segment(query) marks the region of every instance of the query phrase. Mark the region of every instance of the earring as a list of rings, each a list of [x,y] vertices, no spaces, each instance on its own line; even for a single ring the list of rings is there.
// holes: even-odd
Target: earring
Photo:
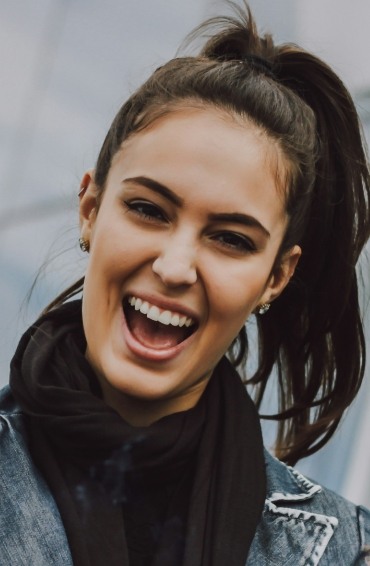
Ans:
[[[80,237],[79,240],[79,245],[82,252],[89,252],[90,246],[90,244],[88,240],[86,240],[82,237]]]
[[[81,188],[78,194],[78,197],[82,198],[84,195],[88,187],[81,187]]]
[[[258,308],[258,312],[260,315],[264,315],[269,309],[271,305],[269,304],[271,303],[262,303]]]

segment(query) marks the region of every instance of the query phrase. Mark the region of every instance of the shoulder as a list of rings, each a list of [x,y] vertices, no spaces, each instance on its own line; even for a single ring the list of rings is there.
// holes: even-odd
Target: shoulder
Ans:
[[[361,561],[361,553],[370,543],[370,512],[364,508],[353,504],[333,492],[314,483],[295,470],[282,463],[266,452],[267,497],[263,516],[252,547],[248,564],[257,564],[261,566],[269,564],[282,564],[286,566],[299,564],[314,566],[318,564],[325,566],[340,564],[345,566],[366,564],[365,559]]]
[[[41,566],[61,566],[72,564],[69,548],[64,530],[56,504],[45,482],[35,466],[29,452],[27,439],[25,418],[20,409],[15,402],[8,387],[0,391],[0,499],[1,503],[0,522],[0,564],[11,564],[15,566],[31,563]]]

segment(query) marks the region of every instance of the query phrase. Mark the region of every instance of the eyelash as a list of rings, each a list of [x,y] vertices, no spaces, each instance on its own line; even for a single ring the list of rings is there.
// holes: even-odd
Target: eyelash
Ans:
[[[132,202],[124,201],[125,206],[132,212],[141,218],[147,221],[156,223],[161,222],[168,222],[167,218],[163,212],[158,206],[146,201],[136,201]]]
[[[237,233],[225,231],[211,235],[211,239],[217,242],[222,247],[240,254],[247,254],[255,252],[257,249],[254,243],[247,237]],[[125,200],[124,203],[127,209],[145,221],[158,224],[159,223],[167,223],[168,219],[160,207],[150,202],[140,200],[131,202]]]
[[[222,232],[213,236],[213,240],[214,239],[224,247],[243,254],[252,253],[256,251],[256,247],[254,243],[248,238],[242,235],[231,232]]]

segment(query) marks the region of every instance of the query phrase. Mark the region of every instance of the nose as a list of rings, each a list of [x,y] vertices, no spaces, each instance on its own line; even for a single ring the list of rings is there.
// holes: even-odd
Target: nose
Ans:
[[[152,265],[153,272],[158,275],[164,284],[169,287],[174,287],[184,285],[188,286],[194,284],[197,280],[197,273],[195,260],[196,258],[196,251],[194,246],[189,243],[185,245],[177,242],[175,237],[167,241],[165,246],[155,260]]]

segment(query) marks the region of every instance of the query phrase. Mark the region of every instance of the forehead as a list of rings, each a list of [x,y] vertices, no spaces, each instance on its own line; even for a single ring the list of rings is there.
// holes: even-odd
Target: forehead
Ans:
[[[278,141],[270,137],[265,130],[258,125],[247,115],[243,116],[233,111],[208,104],[195,100],[183,100],[154,111],[152,119],[150,119],[151,110],[148,110],[149,117],[144,120],[146,126],[135,131],[123,142],[120,149],[113,158],[112,165],[122,149],[126,151],[138,137],[142,138],[143,133],[149,145],[159,135],[165,143],[166,133],[169,134],[171,146],[175,143],[179,144],[180,140],[183,135],[210,146],[215,145],[224,138],[227,130],[228,138],[232,137],[236,138],[237,131],[239,139],[234,141],[239,145],[242,153],[244,145],[243,140],[251,142],[259,152],[265,154],[266,161],[265,165],[271,169],[278,183],[283,183],[290,165],[285,157]],[[212,131],[215,135],[212,141],[207,134]],[[199,136],[201,129],[205,136]]]
[[[255,135],[255,139],[265,143],[264,148],[269,165],[276,176],[276,180],[284,195],[289,187],[292,167],[294,167],[289,156],[285,154],[282,143],[276,137],[271,135],[265,127],[259,124],[250,116],[246,113],[241,113],[234,109],[221,106],[195,98],[186,98],[171,102],[166,104],[150,106],[144,112],[139,121],[142,125],[130,135],[129,139],[144,131],[150,131],[156,124],[168,119],[179,119],[188,120],[197,115],[202,115],[206,122],[206,117],[213,117],[214,121],[220,121],[229,126]],[[127,139],[122,143],[127,144]]]
[[[285,169],[279,148],[263,131],[247,119],[236,119],[230,114],[214,108],[200,108],[186,107],[169,112],[157,119],[144,129],[130,136],[123,144],[113,159],[111,173],[116,172],[118,176],[148,176],[190,197],[199,199],[201,192],[213,206],[218,203],[223,206],[248,207],[252,213],[253,207],[264,208],[270,224],[285,213],[284,194],[280,187],[280,180],[285,174]]]

